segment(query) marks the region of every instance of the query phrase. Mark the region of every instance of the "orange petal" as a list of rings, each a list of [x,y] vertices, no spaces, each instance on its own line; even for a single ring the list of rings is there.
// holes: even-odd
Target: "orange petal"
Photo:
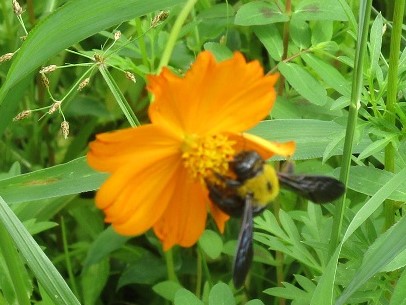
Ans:
[[[135,235],[140,234],[152,227],[165,211],[170,201],[176,186],[175,182],[182,166],[180,155],[175,155],[159,160],[151,160],[145,161],[138,159],[114,172],[110,178],[104,183],[96,196],[96,202],[98,207],[104,210],[106,217],[106,222],[110,222],[118,233],[125,235]]]
[[[210,201],[210,209],[212,217],[213,217],[218,228],[221,233],[224,233],[225,224],[229,219],[231,217],[222,211],[214,204]]]
[[[87,155],[87,160],[90,166],[101,171],[113,172],[122,166],[131,163],[135,156],[142,162],[148,162],[149,159],[159,159],[177,152],[180,148],[180,141],[177,135],[167,129],[149,124],[135,128],[129,128],[113,132],[98,134],[95,141],[91,142],[89,146],[90,150]]]
[[[155,99],[150,107],[149,114],[152,122],[172,126],[177,126],[180,130],[201,135],[209,133],[215,133],[225,130],[239,132],[252,127],[269,114],[275,100],[275,91],[273,87],[278,77],[277,75],[264,76],[263,70],[258,61],[247,63],[241,53],[236,52],[232,58],[218,63],[212,54],[206,51],[200,53],[192,67],[183,78],[175,76],[168,69],[164,69],[159,76],[148,76],[149,83],[148,88],[154,95]]]
[[[192,180],[188,177],[185,168],[181,175],[177,176],[176,187],[167,209],[159,220],[154,226],[154,232],[163,243],[163,247],[165,251],[169,249],[176,244],[185,247],[189,247],[196,243],[205,228],[207,213],[205,190],[200,182]]]
[[[275,155],[283,156],[288,157],[294,154],[296,146],[295,142],[291,141],[282,143],[268,141],[260,137],[251,134],[245,133],[235,134],[237,133],[229,133],[228,135],[232,140],[236,142],[235,146],[237,151],[246,150],[254,150],[260,154],[262,158],[266,160],[270,158]]]

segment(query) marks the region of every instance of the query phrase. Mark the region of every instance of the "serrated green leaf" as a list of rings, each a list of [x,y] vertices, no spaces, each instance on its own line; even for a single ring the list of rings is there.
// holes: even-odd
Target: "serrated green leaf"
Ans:
[[[245,26],[262,25],[280,22],[285,22],[289,20],[289,17],[283,12],[280,9],[276,4],[272,2],[258,1],[252,1],[240,7],[235,17],[235,24]]]
[[[319,82],[307,71],[299,65],[294,63],[290,63],[280,62],[278,65],[278,69],[283,75],[289,83],[300,95],[311,103],[316,105],[321,106],[325,104],[327,100],[327,92]]]

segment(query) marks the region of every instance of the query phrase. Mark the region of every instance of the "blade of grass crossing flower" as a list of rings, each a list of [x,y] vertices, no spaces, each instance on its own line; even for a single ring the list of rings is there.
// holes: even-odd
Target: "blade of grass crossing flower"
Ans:
[[[23,225],[8,206],[1,196],[0,199],[0,220],[10,235],[22,256],[24,257],[28,265],[39,282],[56,305],[71,305],[80,304],[76,297],[71,291],[66,283],[48,258]]]
[[[334,281],[340,251],[344,242],[365,222],[367,218],[371,216],[379,207],[406,179],[406,169],[404,169],[394,176],[380,189],[374,194],[356,214],[350,223],[345,233],[342,241],[338,247],[334,249],[335,252],[323,273],[312,299],[311,305],[326,304],[332,304]],[[406,248],[406,239],[403,247],[399,247],[395,253],[391,253],[390,257],[385,259],[385,262],[379,262],[379,268],[375,268],[375,266],[371,264],[364,258],[366,265],[370,268],[375,270],[375,273],[380,271],[382,267],[391,261],[399,253]],[[371,275],[366,270],[364,271],[365,276],[360,278],[357,274],[363,270],[360,270],[356,273],[357,281],[352,280],[353,286],[360,281],[366,282]],[[355,291],[360,285],[351,290],[351,293]],[[388,247],[385,251],[390,252],[392,251]],[[378,256],[375,260],[380,258]],[[369,260],[373,260],[371,257]],[[328,302],[325,300],[331,300]]]
[[[363,87],[363,66],[367,43],[369,24],[371,10],[372,4],[372,0],[365,0],[360,2],[360,23],[358,29],[358,35],[355,60],[354,65],[353,83],[351,95],[351,100],[348,117],[343,156],[342,167],[340,173],[340,180],[346,185],[348,182],[354,139],[355,132],[358,113],[358,107],[362,89]],[[336,211],[334,215],[329,252],[332,256],[339,241],[339,237],[341,233],[342,224],[344,213],[346,196],[346,192],[336,204]]]
[[[116,100],[121,109],[132,127],[139,126],[140,126],[140,123],[131,108],[118,86],[107,69],[103,65],[99,65],[99,70]]]

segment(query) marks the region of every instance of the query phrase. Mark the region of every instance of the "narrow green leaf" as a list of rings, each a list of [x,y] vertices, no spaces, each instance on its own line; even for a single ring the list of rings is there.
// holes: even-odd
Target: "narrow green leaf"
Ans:
[[[0,197],[0,220],[4,225],[14,241],[17,247],[35,276],[46,292],[56,305],[80,305],[79,301],[71,291],[62,277],[42,250],[22,224],[14,214],[2,197]]]
[[[83,297],[83,301],[84,305],[92,305],[96,304],[105,285],[109,277],[110,266],[109,259],[105,258],[96,264],[91,265],[89,268],[85,269],[81,275],[81,282]]]
[[[67,163],[10,178],[0,181],[0,193],[9,204],[36,200],[55,197],[89,191],[98,189],[101,184],[107,178],[106,174],[97,172],[93,170],[87,165],[85,156]]]
[[[283,75],[289,83],[300,95],[306,99],[311,103],[316,105],[321,106],[325,104],[327,100],[327,95],[326,91],[318,81],[308,72],[302,67],[297,64],[291,63],[280,62],[278,65],[279,70]]]
[[[243,5],[237,12],[235,19],[235,24],[238,25],[248,26],[257,25],[262,25],[280,22],[285,22],[289,20],[289,17],[285,13],[280,10],[279,6],[272,2],[258,1],[253,1]]]
[[[383,19],[381,13],[379,13],[376,17],[371,27],[370,34],[370,40],[369,44],[370,54],[370,73],[372,73],[371,77],[373,77],[375,72],[378,67],[379,69],[379,60],[381,53],[382,42],[383,30]]]

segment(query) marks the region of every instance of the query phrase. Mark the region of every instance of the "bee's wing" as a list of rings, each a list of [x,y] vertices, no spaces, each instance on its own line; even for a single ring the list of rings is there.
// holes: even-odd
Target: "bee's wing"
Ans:
[[[233,279],[234,285],[237,289],[243,285],[251,265],[253,257],[253,205],[252,203],[253,199],[251,195],[247,195],[245,201],[244,211],[243,216],[242,223],[239,235],[236,253],[233,266]]]
[[[334,178],[326,176],[298,175],[294,175],[280,172],[278,174],[279,181],[282,186],[315,203],[325,203],[330,202],[340,197],[344,192],[345,188],[343,183]]]

